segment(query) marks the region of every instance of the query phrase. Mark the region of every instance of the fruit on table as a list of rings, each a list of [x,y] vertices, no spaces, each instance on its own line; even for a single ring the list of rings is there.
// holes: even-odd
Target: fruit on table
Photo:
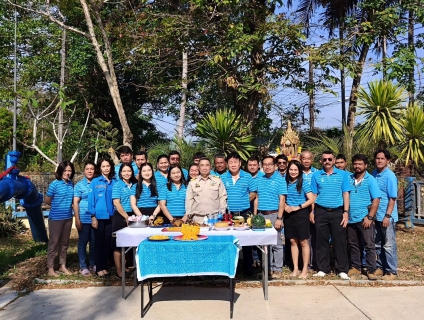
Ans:
[[[259,215],[256,215],[251,218],[252,227],[255,228],[264,228],[266,223],[265,218],[263,216]]]

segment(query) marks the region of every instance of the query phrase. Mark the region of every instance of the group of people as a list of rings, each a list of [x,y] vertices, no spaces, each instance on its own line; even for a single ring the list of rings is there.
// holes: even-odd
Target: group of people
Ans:
[[[376,170],[371,174],[367,173],[368,158],[360,153],[352,158],[353,173],[335,168],[336,158],[332,152],[324,152],[319,159],[323,169],[312,168],[313,157],[310,151],[303,151],[298,159],[289,160],[285,155],[259,157],[253,156],[247,160],[246,170],[242,169],[243,160],[237,152],[231,152],[227,156],[219,154],[214,157],[213,163],[201,152],[194,154],[192,165],[187,170],[180,167],[180,154],[176,151],[161,155],[157,158],[156,171],[143,150],[134,155],[129,147],[122,147],[119,151],[121,163],[115,166],[108,159],[101,159],[97,165],[91,162],[85,163],[83,179],[73,186],[72,179],[75,173],[73,164],[64,160],[57,168],[56,177],[47,190],[46,202],[51,205],[49,220],[50,237],[47,262],[50,276],[57,276],[53,262],[59,248],[59,272],[70,273],[66,266],[66,255],[72,223],[72,208],[79,235],[78,252],[81,274],[85,276],[95,273],[101,277],[109,274],[107,265],[108,257],[112,256],[116,266],[116,276],[121,277],[121,251],[117,248],[112,233],[127,226],[129,215],[148,215],[151,224],[160,215],[166,224],[178,219],[203,223],[210,214],[227,212],[247,218],[249,214],[259,214],[270,220],[277,231],[277,245],[270,247],[270,263],[271,277],[277,279],[281,277],[285,257],[282,232],[288,241],[293,269],[291,276],[306,279],[310,268],[316,270],[315,277],[323,277],[331,272],[330,257],[330,242],[334,250],[336,271],[340,278],[348,280],[349,276],[359,274],[365,270],[369,280],[375,280],[379,276],[387,280],[395,279],[397,272],[397,259],[395,235],[397,184],[396,176],[389,168],[390,154],[386,149],[375,152]],[[243,247],[243,270],[246,276],[254,276],[254,264],[260,253],[250,247]],[[85,251],[89,243],[89,257]]]

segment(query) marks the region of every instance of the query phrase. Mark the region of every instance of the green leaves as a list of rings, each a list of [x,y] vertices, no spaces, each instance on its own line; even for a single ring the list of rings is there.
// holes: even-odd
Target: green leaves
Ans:
[[[222,153],[226,155],[233,151],[238,152],[243,159],[247,160],[251,152],[252,151],[256,150],[256,147],[250,144],[253,139],[253,135],[250,134],[251,130],[250,124],[245,123],[240,115],[236,115],[234,111],[224,108],[217,111],[213,114],[211,113],[206,116],[206,118],[199,122],[197,126],[197,135],[202,138],[213,153]]]
[[[367,143],[372,142],[379,143],[381,140],[387,143],[394,145],[396,140],[400,140],[402,135],[400,118],[404,109],[402,105],[405,99],[404,94],[404,88],[391,82],[385,82],[381,80],[368,83],[369,93],[362,86],[359,90],[358,95],[358,115],[365,115],[365,121],[358,127],[357,134],[360,143]]]
[[[418,165],[420,161],[424,163],[423,145],[424,147],[424,112],[422,106],[415,104],[409,106],[406,110],[403,117],[400,122],[403,128],[404,135],[402,140],[400,144],[401,156],[405,161],[406,164],[408,164],[410,160],[417,165]]]

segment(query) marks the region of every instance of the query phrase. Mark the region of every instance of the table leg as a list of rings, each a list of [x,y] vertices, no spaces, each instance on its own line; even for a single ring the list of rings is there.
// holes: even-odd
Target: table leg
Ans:
[[[134,267],[133,274],[133,285],[134,289],[136,288],[138,284],[137,277],[137,269],[136,252],[136,247],[133,247],[133,263]]]
[[[268,271],[269,273],[268,264],[269,260],[268,258],[269,246],[263,246],[262,261],[262,280],[264,295],[264,299],[267,300],[268,300]]]
[[[126,281],[125,268],[125,247],[123,247],[121,248],[121,252],[122,258],[121,256],[122,270],[122,285],[122,299],[126,300],[125,299],[125,285]]]
[[[233,313],[234,299],[234,283],[232,278],[229,279],[230,285],[230,319],[234,318],[233,317]]]
[[[142,280],[140,284],[141,286],[141,318],[145,317],[144,316],[144,281]]]
[[[144,316],[150,308],[153,302],[152,300],[153,292],[152,286],[152,282],[151,280],[147,280],[147,287],[149,298],[149,299],[145,307],[144,306],[144,281],[141,281],[141,318],[145,317]]]

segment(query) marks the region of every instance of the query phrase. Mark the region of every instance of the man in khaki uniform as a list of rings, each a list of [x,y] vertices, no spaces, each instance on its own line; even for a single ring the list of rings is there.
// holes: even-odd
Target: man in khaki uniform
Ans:
[[[205,158],[201,158],[199,162],[199,167],[200,175],[196,178],[190,181],[187,188],[186,205],[186,212],[182,221],[186,221],[189,216],[192,215],[192,220],[198,223],[202,223],[205,216],[216,213],[221,210],[225,210],[227,206],[227,192],[219,176],[214,176],[210,174],[211,166],[209,159]]]

